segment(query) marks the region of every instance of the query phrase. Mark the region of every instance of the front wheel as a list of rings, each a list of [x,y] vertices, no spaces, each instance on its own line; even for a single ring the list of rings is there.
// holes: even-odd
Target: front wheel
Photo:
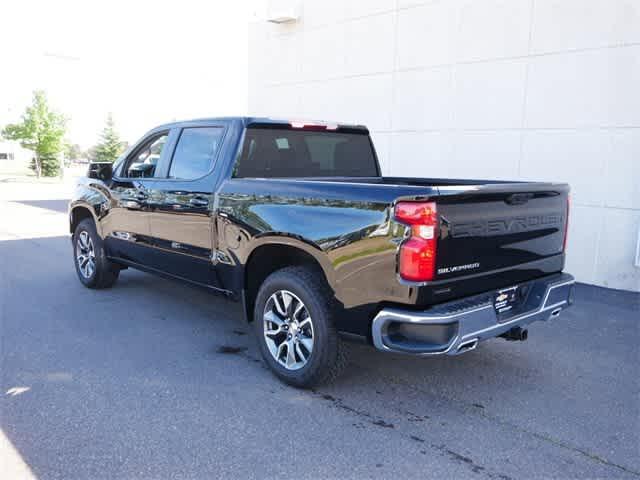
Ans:
[[[337,377],[346,364],[346,350],[339,338],[333,322],[333,300],[330,291],[314,270],[307,267],[287,267],[272,274],[266,279],[260,288],[256,299],[254,313],[254,327],[263,358],[277,377],[291,385],[302,388],[307,388],[330,381]]]
[[[103,246],[103,241],[96,232],[95,225],[91,219],[85,219],[79,223],[73,235],[73,245],[75,265],[78,277],[82,284],[89,288],[97,289],[102,288],[109,288],[115,283],[119,275],[119,267],[107,259]]]

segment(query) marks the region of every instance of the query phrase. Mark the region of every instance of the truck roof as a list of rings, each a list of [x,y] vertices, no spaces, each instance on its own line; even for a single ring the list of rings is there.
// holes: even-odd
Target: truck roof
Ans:
[[[368,132],[367,127],[363,125],[351,124],[340,122],[332,121],[295,118],[288,119],[280,118],[245,116],[223,116],[221,117],[211,117],[191,119],[172,122],[157,126],[152,130],[160,129],[184,126],[192,126],[200,123],[204,124],[217,121],[241,121],[246,126],[259,124],[263,125],[267,124],[288,126],[295,125],[335,125],[341,127]]]

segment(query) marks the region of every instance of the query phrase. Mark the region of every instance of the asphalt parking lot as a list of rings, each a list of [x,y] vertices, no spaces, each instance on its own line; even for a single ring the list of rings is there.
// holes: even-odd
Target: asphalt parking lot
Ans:
[[[336,383],[308,392],[283,386],[265,368],[246,325],[240,321],[238,306],[202,290],[130,270],[124,271],[113,290],[88,291],[76,280],[67,230],[64,189],[0,185],[0,477],[53,479],[146,478],[464,478],[487,479],[546,478],[640,478],[640,295],[579,285],[575,307],[553,322],[532,325],[528,342],[491,341],[459,357],[418,359],[380,353],[363,346],[353,346],[350,369]]]

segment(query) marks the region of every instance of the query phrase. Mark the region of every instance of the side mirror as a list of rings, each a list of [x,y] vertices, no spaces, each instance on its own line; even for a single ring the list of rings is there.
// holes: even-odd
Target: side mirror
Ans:
[[[137,162],[131,164],[128,168],[127,172],[129,177],[146,177],[150,176],[154,169],[155,165],[151,163]]]
[[[90,163],[89,166],[87,176],[90,178],[105,181],[107,181],[111,179],[113,175],[113,164],[108,162],[97,162],[95,163]]]

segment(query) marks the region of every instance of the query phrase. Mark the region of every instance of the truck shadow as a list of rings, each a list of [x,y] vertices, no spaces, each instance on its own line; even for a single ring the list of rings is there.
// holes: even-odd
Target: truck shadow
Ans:
[[[61,213],[66,213],[68,208],[69,200],[65,199],[56,199],[52,200],[34,200],[12,201],[15,203],[19,203],[25,205],[53,211]]]

